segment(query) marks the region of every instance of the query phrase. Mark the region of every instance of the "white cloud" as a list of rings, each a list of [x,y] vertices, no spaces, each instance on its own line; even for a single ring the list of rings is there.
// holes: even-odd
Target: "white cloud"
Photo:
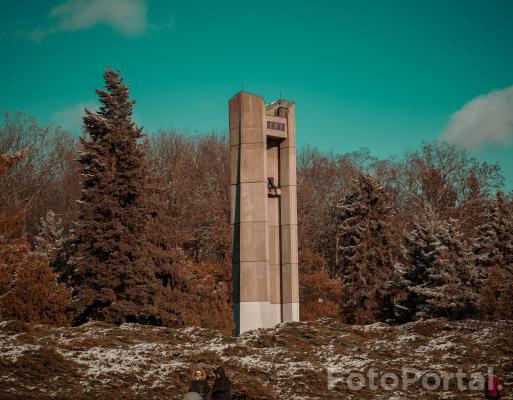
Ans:
[[[52,121],[56,123],[66,129],[72,131],[81,131],[82,119],[85,114],[85,107],[91,111],[95,111],[98,107],[97,103],[93,102],[88,102],[86,103],[79,103],[69,108],[56,112],[52,114]]]
[[[144,34],[147,30],[148,26],[147,15],[147,5],[146,0],[68,0],[50,10],[49,16],[55,22],[50,27],[34,29],[29,35],[34,41],[39,41],[48,36],[60,32],[71,32],[89,29],[97,25],[101,24],[110,26],[119,32],[124,35],[133,36]]]
[[[448,142],[460,145],[471,150],[478,150],[493,145],[510,145],[513,141],[513,86],[507,88],[490,92],[490,93],[476,97],[463,106],[460,110],[454,113],[451,117],[441,136],[442,139]]]

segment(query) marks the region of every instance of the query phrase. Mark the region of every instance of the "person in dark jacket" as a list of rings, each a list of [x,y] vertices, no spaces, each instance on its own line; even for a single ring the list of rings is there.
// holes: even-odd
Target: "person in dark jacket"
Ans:
[[[195,369],[193,373],[193,379],[191,385],[190,383],[189,392],[194,392],[199,394],[202,396],[203,400],[207,400],[207,397],[210,390],[209,384],[207,380],[206,373],[203,369]]]
[[[212,400],[230,400],[230,389],[231,385],[230,381],[226,376],[224,369],[225,368],[219,367],[214,371],[216,378],[213,385],[212,392]]]

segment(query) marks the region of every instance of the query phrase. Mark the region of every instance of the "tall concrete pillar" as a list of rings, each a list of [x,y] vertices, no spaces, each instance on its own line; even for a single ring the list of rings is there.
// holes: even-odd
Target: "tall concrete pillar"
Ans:
[[[231,169],[231,217],[233,241],[233,284],[234,292],[235,334],[258,328],[272,327],[281,322],[299,320],[298,266],[297,253],[297,225],[295,123],[294,104],[289,101],[281,100],[266,106],[261,96],[240,92],[229,101]]]

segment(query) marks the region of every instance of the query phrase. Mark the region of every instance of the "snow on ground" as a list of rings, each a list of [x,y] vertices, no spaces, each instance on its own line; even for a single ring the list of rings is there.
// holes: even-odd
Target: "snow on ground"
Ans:
[[[36,345],[27,344],[10,346],[8,342],[0,339],[0,353],[2,359],[6,359],[13,363],[14,363],[23,355],[27,352],[36,351],[40,349],[40,346]]]
[[[110,398],[141,399],[179,399],[188,387],[191,369],[197,366],[203,367],[211,374],[215,366],[224,366],[233,382],[233,394],[246,394],[248,399],[408,399],[412,398],[435,399],[481,398],[481,391],[460,393],[453,383],[445,390],[429,391],[418,382],[404,390],[400,387],[394,390],[372,389],[368,385],[360,390],[350,390],[346,378],[352,373],[360,373],[365,376],[372,370],[378,373],[377,383],[385,372],[400,376],[404,368],[416,369],[421,374],[463,371],[470,372],[486,372],[487,368],[501,366],[508,392],[513,390],[513,322],[503,321],[496,323],[477,321],[448,322],[443,320],[430,320],[393,327],[380,323],[364,326],[350,326],[324,319],[313,322],[287,323],[272,329],[251,331],[237,338],[219,332],[200,328],[174,329],[125,324],[118,327],[98,322],[92,322],[76,328],[62,328],[23,323],[18,321],[0,322],[0,398],[38,399],[50,397],[83,399]],[[330,385],[330,370],[342,378],[334,385]]]

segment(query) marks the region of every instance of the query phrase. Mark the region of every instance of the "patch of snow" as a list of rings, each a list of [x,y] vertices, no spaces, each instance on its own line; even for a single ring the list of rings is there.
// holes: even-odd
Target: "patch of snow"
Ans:
[[[358,355],[352,355],[340,356],[330,363],[325,366],[331,369],[336,369],[340,373],[349,373],[352,371],[360,371],[366,368],[369,364],[371,362],[369,358],[366,354],[362,354]]]
[[[276,365],[276,364],[268,362],[264,360],[260,356],[256,355],[248,355],[250,356],[236,357],[231,360],[241,364],[243,368],[250,370],[255,369],[263,370],[267,372],[271,371]],[[228,357],[226,361],[228,361]]]
[[[396,343],[402,343],[400,344],[408,343],[412,343],[418,341],[422,339],[422,337],[416,334],[408,334],[406,335],[402,335],[397,337],[395,340]]]
[[[391,328],[390,326],[382,322],[377,322],[375,323],[366,325],[358,326],[359,330],[361,330],[366,333],[377,332],[388,330],[392,329]]]
[[[42,347],[38,345],[27,344],[12,346],[5,346],[0,342],[0,359],[5,358],[9,359],[9,361],[13,363],[17,361],[19,357],[23,355],[27,352],[34,352],[39,350]]]

